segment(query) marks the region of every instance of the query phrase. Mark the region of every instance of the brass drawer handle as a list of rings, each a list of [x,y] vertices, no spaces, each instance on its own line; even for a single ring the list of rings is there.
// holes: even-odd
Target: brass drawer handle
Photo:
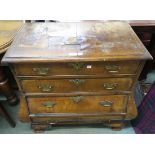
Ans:
[[[69,66],[73,67],[73,69],[78,70],[82,70],[80,69],[84,68],[85,64],[84,66],[84,63],[81,62],[77,63],[79,62],[75,63],[77,62],[73,63],[69,63]]]
[[[114,83],[107,83],[103,84],[104,89],[108,90],[112,90],[116,88],[118,84]]]
[[[120,66],[116,65],[106,65],[105,68],[108,72],[113,73],[115,73],[119,72],[120,68]]]
[[[110,107],[113,103],[114,102],[108,101],[101,101],[98,103],[102,106],[106,107]]]
[[[45,102],[41,104],[47,108],[52,108],[57,104],[54,102]]]
[[[70,97],[70,98],[73,102],[78,103],[82,101],[83,97],[81,96],[73,96],[75,97]]]
[[[41,85],[39,85],[38,88],[43,92],[49,92],[53,90],[54,86],[53,85],[43,84]]]
[[[47,75],[49,72],[49,68],[46,68],[42,67],[40,68],[32,68],[33,72],[34,72],[38,75]]]
[[[74,80],[70,80],[68,81],[78,86],[79,85],[85,82],[85,80],[77,79],[72,79]]]

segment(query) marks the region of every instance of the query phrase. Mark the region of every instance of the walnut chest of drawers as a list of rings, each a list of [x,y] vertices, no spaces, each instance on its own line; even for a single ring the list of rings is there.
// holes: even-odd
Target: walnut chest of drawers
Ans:
[[[11,47],[3,58],[2,62],[9,65],[19,86],[20,94],[20,107],[19,114],[21,121],[30,121],[31,125],[34,130],[42,130],[51,127],[51,125],[56,124],[102,123],[106,126],[114,128],[121,128],[125,120],[130,120],[136,117],[137,113],[134,97],[133,95],[135,84],[146,60],[153,59],[128,24],[124,22],[116,22],[90,22],[68,23],[29,23],[24,25],[17,36]]]

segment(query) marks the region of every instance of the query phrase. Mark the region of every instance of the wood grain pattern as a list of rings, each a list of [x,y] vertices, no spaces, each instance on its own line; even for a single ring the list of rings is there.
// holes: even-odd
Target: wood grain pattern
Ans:
[[[60,97],[42,98],[28,98],[29,107],[30,109],[30,113],[34,114],[41,113],[82,113],[89,112],[87,113],[100,112],[124,112],[125,106],[125,95],[115,95],[111,96],[84,96],[66,97]],[[53,103],[56,105],[49,107],[51,106],[46,106],[46,103]],[[106,105],[108,104],[103,102],[110,102],[110,105]],[[80,100],[75,100],[78,98]]]
[[[58,116],[60,117],[49,117],[48,115],[44,116],[30,115],[30,118],[31,116],[33,122],[56,122],[54,123],[62,122],[62,123],[66,121],[71,121],[75,123],[76,123],[78,120],[80,124],[80,121],[85,120],[85,124],[87,122],[92,122],[94,119],[94,123],[95,122],[103,120],[101,121],[109,120],[107,121],[112,120],[122,120],[122,119],[124,116],[124,115],[122,116],[121,114],[115,115],[106,115],[102,116],[98,114],[98,115],[92,117],[88,116],[78,117],[79,116],[66,117],[62,116],[64,117]],[[137,110],[135,106],[134,96],[133,98],[133,96],[129,96],[128,107],[127,106],[127,111],[126,115],[125,115],[125,120],[129,120],[135,118],[137,115]]]
[[[64,79],[48,80],[22,80],[21,83],[22,88],[25,93],[63,93],[82,92],[98,92],[96,91],[102,92],[121,91],[130,91],[132,87],[133,81],[131,78],[105,78],[103,79],[68,79],[62,80]]]
[[[24,98],[26,97],[20,96],[20,104],[18,114],[18,118],[19,116],[20,121],[25,122],[30,122],[31,121],[29,116],[29,112],[26,99]]]
[[[3,60],[4,63],[10,62],[55,62],[78,61],[103,61],[126,60],[151,59],[151,56],[140,41],[131,28],[126,22],[116,22],[102,22],[68,23],[38,23],[34,24],[30,23],[26,23],[14,42],[11,49],[10,48]]]
[[[21,68],[21,64],[15,65],[14,66],[17,76],[43,76],[62,75],[101,75],[105,76],[107,75],[109,76],[123,74],[136,74],[140,65],[140,62],[138,61],[119,61],[114,62],[83,62],[81,68],[77,69],[77,63],[68,63],[70,62],[64,63],[49,63],[51,64],[46,63],[36,64],[37,63],[29,64],[22,64],[22,66]],[[44,71],[44,75],[42,72],[40,73],[39,71]]]

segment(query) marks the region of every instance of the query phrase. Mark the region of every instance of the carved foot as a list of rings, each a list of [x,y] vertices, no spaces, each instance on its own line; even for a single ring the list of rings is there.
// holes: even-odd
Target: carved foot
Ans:
[[[122,121],[112,121],[114,122],[110,122],[109,126],[110,126],[112,130],[119,131],[123,128],[124,124]]]
[[[44,131],[49,129],[50,127],[50,125],[46,124],[31,124],[31,128],[33,129],[35,133],[43,133]]]
[[[112,130],[117,131],[123,130],[122,129],[122,127],[111,127]]]

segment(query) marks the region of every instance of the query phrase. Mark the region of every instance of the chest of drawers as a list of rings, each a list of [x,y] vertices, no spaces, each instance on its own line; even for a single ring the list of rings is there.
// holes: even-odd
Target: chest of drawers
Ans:
[[[11,47],[3,58],[2,62],[9,65],[19,86],[20,94],[20,105],[19,116],[22,121],[29,121],[34,130],[41,130],[49,128],[54,124],[102,123],[106,126],[114,128],[121,128],[125,120],[130,120],[136,117],[137,113],[136,107],[133,95],[135,84],[146,60],[152,58],[128,24],[124,22],[119,22],[103,22],[57,23],[29,23],[25,24],[17,36]]]

